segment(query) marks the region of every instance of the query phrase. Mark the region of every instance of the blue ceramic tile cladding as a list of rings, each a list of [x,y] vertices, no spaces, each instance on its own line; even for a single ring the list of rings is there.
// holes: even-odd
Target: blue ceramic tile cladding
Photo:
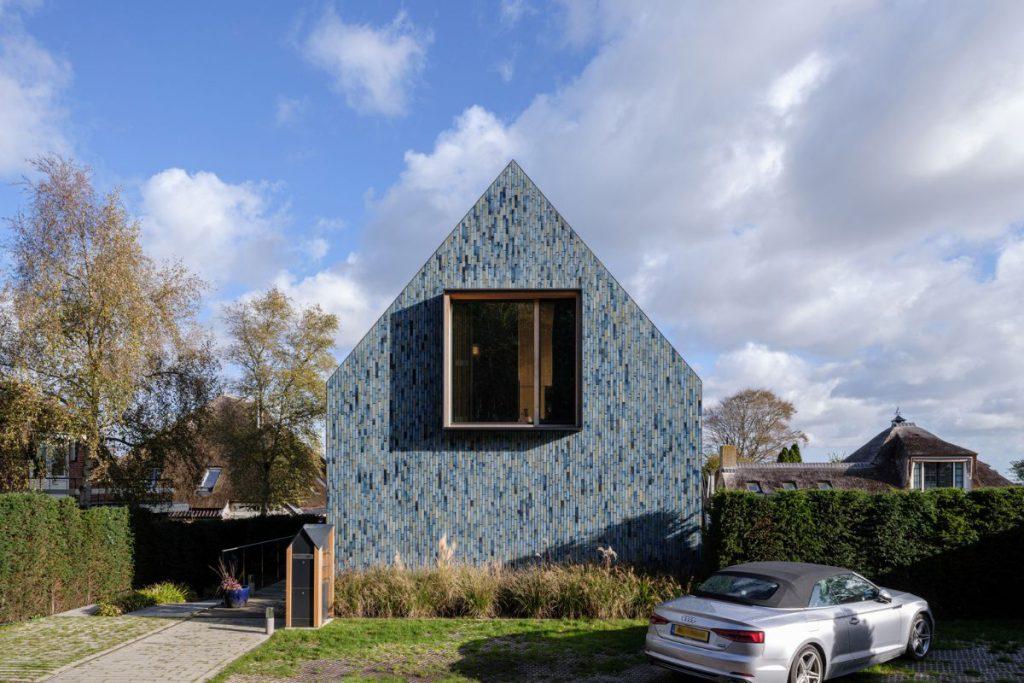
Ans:
[[[337,559],[342,567],[364,567],[393,561],[397,553],[408,566],[433,562],[441,536],[456,544],[456,558],[465,562],[528,562],[539,556],[559,560],[597,560],[597,545],[611,545],[623,561],[674,567],[691,560],[699,546],[701,383],[698,377],[524,173],[513,161],[488,189],[335,372],[328,383],[328,521],[337,526]],[[573,432],[453,431],[442,430],[442,293],[455,288],[581,289],[582,297],[582,429]]]

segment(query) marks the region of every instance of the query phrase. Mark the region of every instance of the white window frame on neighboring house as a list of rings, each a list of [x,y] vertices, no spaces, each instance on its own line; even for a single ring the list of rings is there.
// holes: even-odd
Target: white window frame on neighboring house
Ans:
[[[203,493],[212,493],[222,473],[222,467],[207,467],[204,471],[203,476],[197,488],[198,492]],[[207,485],[208,480],[212,477],[212,481]]]
[[[938,488],[954,488],[966,491],[971,490],[972,470],[972,458],[943,458],[939,457],[931,458],[912,458],[910,465],[909,489],[923,491]],[[925,464],[950,464],[954,465],[953,480],[954,484],[948,487],[938,486],[926,489]],[[962,465],[962,486],[956,486],[956,465]]]

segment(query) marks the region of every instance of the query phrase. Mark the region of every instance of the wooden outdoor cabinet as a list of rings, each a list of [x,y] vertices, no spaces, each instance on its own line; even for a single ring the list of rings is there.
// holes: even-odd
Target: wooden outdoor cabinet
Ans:
[[[334,526],[329,524],[306,524],[289,544],[286,553],[285,628],[297,627],[318,628],[334,617],[333,603],[335,568],[334,539]]]

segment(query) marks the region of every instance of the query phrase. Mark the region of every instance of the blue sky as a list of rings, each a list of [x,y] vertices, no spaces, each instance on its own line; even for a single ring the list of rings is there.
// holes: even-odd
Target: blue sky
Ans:
[[[153,256],[181,260],[211,282],[206,315],[214,324],[219,304],[276,285],[304,304],[317,303],[340,316],[339,357],[346,352],[509,159],[515,157],[704,378],[706,406],[742,386],[767,386],[794,402],[813,458],[848,453],[886,426],[897,405],[910,420],[974,450],[1001,469],[1024,455],[1024,164],[1024,42],[1024,4],[992,2],[792,1],[768,4],[658,2],[492,0],[473,3],[81,3],[46,0],[0,0],[0,216],[12,215],[24,199],[13,182],[29,171],[25,159],[47,152],[63,152],[91,165],[100,188],[120,185]]]
[[[326,259],[343,258],[357,246],[367,193],[387,187],[402,170],[405,150],[425,148],[464,108],[478,103],[503,118],[523,109],[534,95],[572,77],[585,61],[588,50],[567,49],[553,18],[526,11],[513,31],[499,4],[447,3],[409,7],[397,2],[342,5],[232,2],[156,4],[51,2],[38,5],[5,4],[7,18],[63,65],[69,75],[60,96],[61,132],[71,145],[65,149],[94,168],[100,185],[122,185],[129,201],[139,202],[139,185],[166,168],[213,172],[225,183],[266,182],[268,201],[286,213],[288,241],[329,236]],[[329,12],[348,24],[382,28],[399,24],[399,33],[412,35],[429,55],[402,81],[406,97],[401,112],[376,115],[352,108],[332,85],[332,79],[306,57],[303,42]],[[20,192],[6,186],[0,195],[0,211],[6,216],[18,207]],[[515,63],[515,78],[502,79],[500,69]],[[229,282],[225,294],[240,293]],[[433,38],[443,30],[445,41]]]

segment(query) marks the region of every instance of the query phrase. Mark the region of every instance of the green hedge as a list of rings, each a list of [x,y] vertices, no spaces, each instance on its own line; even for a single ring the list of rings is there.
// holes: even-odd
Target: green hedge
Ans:
[[[125,509],[105,507],[81,510],[72,499],[58,499],[39,493],[0,493],[0,622],[9,622],[66,610],[111,597],[131,587],[133,546],[128,514]]]
[[[296,534],[303,524],[320,522],[320,518],[315,516],[291,516],[277,515],[234,520],[202,519],[187,522],[173,519],[141,509],[131,511],[131,524],[135,538],[135,570],[133,585],[139,587],[166,581],[184,584],[200,595],[213,595],[219,581],[211,567],[216,565],[222,549]]]
[[[711,502],[709,529],[705,536],[704,554],[707,571],[747,561],[774,560],[814,562],[850,568],[883,585],[924,596],[939,614],[962,616],[1003,616],[1007,599],[1024,564],[1024,487],[1007,487],[964,492],[956,489],[876,494],[854,491],[793,491],[762,495],[736,491],[716,493]]]

